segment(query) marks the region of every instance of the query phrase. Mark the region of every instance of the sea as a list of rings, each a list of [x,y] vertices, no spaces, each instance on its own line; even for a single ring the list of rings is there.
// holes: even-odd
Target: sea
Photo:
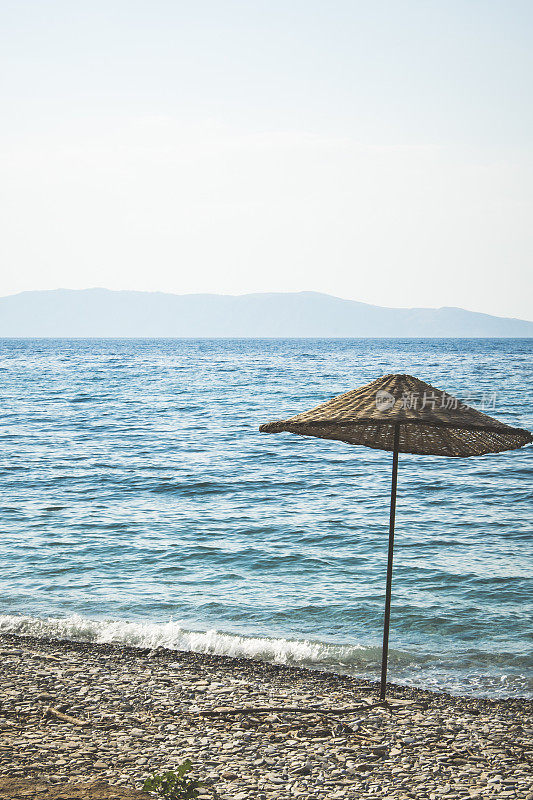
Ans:
[[[269,435],[258,432],[261,423],[290,416],[390,372],[410,373],[511,425],[533,429],[532,339],[84,339],[5,339],[0,341],[0,631],[41,637],[171,648],[250,658],[377,679],[381,652],[392,456],[388,452],[286,433]],[[532,447],[519,450],[467,459],[400,454],[390,638],[389,680],[465,696],[532,696]]]

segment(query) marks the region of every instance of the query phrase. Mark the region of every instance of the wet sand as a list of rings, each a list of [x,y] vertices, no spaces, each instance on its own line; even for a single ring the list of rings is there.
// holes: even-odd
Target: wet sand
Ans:
[[[27,777],[52,783],[104,781],[117,786],[140,788],[148,774],[175,767],[187,757],[194,763],[194,776],[205,782],[200,797],[239,800],[367,798],[434,800],[438,798],[511,798],[533,800],[533,782],[528,760],[533,753],[533,701],[521,699],[493,700],[466,698],[391,685],[388,706],[375,705],[377,684],[340,675],[274,665],[258,661],[158,649],[154,651],[121,646],[55,641],[4,634],[0,636],[0,774],[4,780]]]

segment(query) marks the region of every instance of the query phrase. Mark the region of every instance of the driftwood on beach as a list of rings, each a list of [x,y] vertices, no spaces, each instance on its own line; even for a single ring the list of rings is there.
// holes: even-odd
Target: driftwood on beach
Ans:
[[[80,719],[70,715],[66,714],[51,706],[47,706],[44,710],[43,717],[45,718],[49,717],[53,717],[67,723],[82,727],[90,724],[89,721]]]
[[[266,706],[236,707],[220,707],[213,709],[201,710],[189,713],[198,716],[250,715],[278,713],[302,714],[335,715],[346,715],[365,710],[367,711],[374,708],[403,707],[414,703],[416,701],[405,701],[398,703],[380,702],[373,703],[366,703],[362,705],[341,707],[328,708],[313,706]]]

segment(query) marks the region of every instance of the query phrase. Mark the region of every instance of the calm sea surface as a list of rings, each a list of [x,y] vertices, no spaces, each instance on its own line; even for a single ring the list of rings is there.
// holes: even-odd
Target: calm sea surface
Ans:
[[[0,345],[1,425],[0,630],[99,641],[120,641],[248,656],[377,678],[387,549],[391,453],[287,434],[266,436],[258,432],[259,423],[299,412],[389,372],[409,372],[511,424],[532,429],[531,340],[1,340]],[[491,696],[527,695],[531,663],[531,446],[514,452],[466,459],[400,455],[391,637],[390,680],[428,687]]]

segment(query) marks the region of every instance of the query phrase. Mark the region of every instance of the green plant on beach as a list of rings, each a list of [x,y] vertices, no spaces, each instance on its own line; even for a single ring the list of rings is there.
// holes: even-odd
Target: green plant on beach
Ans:
[[[176,772],[172,771],[168,771],[160,775],[154,774],[149,778],[147,778],[143,786],[143,790],[147,792],[154,792],[158,795],[166,800],[187,800],[198,797],[199,793],[199,787],[203,786],[199,781],[186,777],[186,774],[192,770],[192,762],[187,758],[182,764],[178,766]]]

